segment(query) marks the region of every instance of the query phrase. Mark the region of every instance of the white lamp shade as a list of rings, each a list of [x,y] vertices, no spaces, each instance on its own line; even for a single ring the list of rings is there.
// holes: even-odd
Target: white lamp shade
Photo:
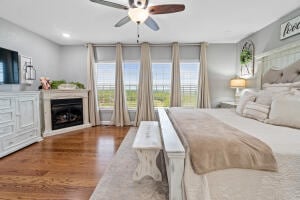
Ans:
[[[128,12],[128,14],[131,20],[137,23],[140,22],[138,23],[142,23],[149,17],[149,13],[148,10],[140,8],[130,8]]]
[[[230,82],[230,87],[233,88],[245,88],[246,84],[246,80],[245,79],[237,78],[233,78],[235,79],[231,79]]]

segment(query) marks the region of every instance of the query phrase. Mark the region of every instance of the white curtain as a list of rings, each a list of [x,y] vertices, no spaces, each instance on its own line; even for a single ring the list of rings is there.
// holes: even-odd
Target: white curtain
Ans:
[[[137,108],[135,120],[134,125],[137,126],[139,125],[141,121],[150,121],[155,120],[155,116],[153,100],[152,87],[152,76],[151,63],[150,48],[148,43],[143,43],[141,47],[141,62],[139,80],[138,95]]]
[[[115,85],[115,97],[114,108],[112,117],[111,121],[113,125],[119,126],[130,125],[130,120],[127,106],[126,102],[126,98],[124,86],[123,77],[123,67],[122,50],[122,46],[119,42],[116,47],[116,64]]]
[[[87,88],[89,91],[89,114],[90,122],[92,126],[100,125],[100,114],[98,108],[97,96],[96,91],[95,72],[95,66],[94,50],[92,44],[88,44],[87,64]]]
[[[181,93],[180,74],[180,61],[179,48],[179,44],[177,43],[173,43],[172,48],[172,65],[171,84],[171,88],[170,103],[170,107],[180,107],[181,105]]]
[[[211,108],[210,95],[208,79],[208,74],[207,59],[206,52],[208,43],[201,43],[200,46],[200,68],[199,73],[198,88],[198,92],[197,107],[200,108]]]

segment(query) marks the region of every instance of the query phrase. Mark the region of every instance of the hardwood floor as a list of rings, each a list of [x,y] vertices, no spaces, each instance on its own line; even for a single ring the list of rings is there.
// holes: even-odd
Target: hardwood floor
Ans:
[[[10,200],[21,199],[31,200],[36,199],[52,199],[61,200],[65,199],[76,200],[84,200],[89,198],[109,163],[114,155],[129,129],[129,127],[124,128],[104,126],[100,126],[67,133],[62,135],[45,138],[42,142],[34,144],[10,155],[0,159],[0,199]]]

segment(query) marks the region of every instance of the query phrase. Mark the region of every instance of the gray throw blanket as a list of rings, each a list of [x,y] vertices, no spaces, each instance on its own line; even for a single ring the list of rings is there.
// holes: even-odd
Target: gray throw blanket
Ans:
[[[277,171],[277,164],[271,148],[266,144],[260,140],[243,132],[224,123],[199,109],[169,109],[169,116],[175,128],[188,144],[191,161],[192,166],[196,174],[202,174],[217,170],[232,168],[252,169],[256,170]]]

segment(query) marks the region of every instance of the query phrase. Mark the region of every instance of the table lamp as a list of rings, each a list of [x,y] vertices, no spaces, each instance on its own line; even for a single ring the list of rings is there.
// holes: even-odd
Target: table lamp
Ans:
[[[235,88],[236,89],[235,96],[235,102],[237,103],[239,100],[240,95],[240,91],[239,89],[241,88],[245,88],[246,84],[246,80],[241,78],[234,78],[230,80],[230,86],[231,88]]]

